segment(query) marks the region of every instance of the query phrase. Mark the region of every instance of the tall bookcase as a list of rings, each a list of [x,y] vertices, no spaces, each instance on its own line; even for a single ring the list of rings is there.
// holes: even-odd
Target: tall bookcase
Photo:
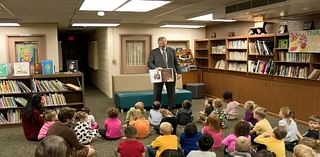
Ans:
[[[27,100],[33,94],[39,94],[46,97],[46,104],[42,106],[45,109],[51,109],[58,110],[65,106],[71,107],[79,109],[84,106],[84,82],[83,73],[80,72],[76,73],[56,73],[52,75],[47,75],[35,74],[28,76],[9,76],[5,78],[0,78],[0,96],[1,94],[0,103],[0,127],[5,126],[19,124],[21,123],[20,115],[23,108],[23,101]],[[80,87],[76,89],[74,88],[67,88],[66,84],[71,84]]]
[[[248,41],[247,36],[239,36],[237,37],[231,37],[227,38],[227,53],[226,57],[227,63],[227,70],[236,71],[246,72],[247,70],[247,45]]]
[[[209,41],[208,39],[204,39],[202,40],[195,40],[194,50],[195,56],[195,60],[197,67],[201,68],[205,68],[208,67],[209,63],[209,56],[208,58],[209,50]]]
[[[226,69],[226,39],[209,39],[209,46],[210,44],[209,51],[209,66],[210,68],[221,69]]]

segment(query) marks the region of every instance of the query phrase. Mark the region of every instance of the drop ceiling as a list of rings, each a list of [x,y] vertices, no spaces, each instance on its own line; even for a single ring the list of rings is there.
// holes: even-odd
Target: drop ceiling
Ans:
[[[281,2],[270,5],[237,12],[228,14],[225,14],[225,7],[234,4],[244,1],[236,0],[172,0],[172,2],[164,6],[146,13],[113,12],[106,12],[106,15],[102,17],[97,16],[97,12],[93,11],[78,11],[83,1],[84,0],[0,0],[0,19],[17,19],[22,25],[25,23],[57,23],[60,30],[69,29],[72,20],[81,19],[105,19],[120,20],[120,24],[153,24],[157,25],[161,23],[184,23],[189,21],[185,20],[189,17],[195,16],[207,13],[213,13],[215,18],[231,18],[243,21],[252,21],[252,17],[258,15],[263,15],[266,20],[295,20],[297,16],[301,19],[304,19],[300,17],[308,17],[311,15],[319,15],[320,11],[320,5],[319,0],[288,0],[284,2]],[[205,24],[214,24],[212,21]]]

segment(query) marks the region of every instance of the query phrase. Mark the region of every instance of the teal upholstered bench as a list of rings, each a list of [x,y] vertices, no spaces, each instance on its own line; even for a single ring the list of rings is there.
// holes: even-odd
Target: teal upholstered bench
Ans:
[[[123,109],[127,109],[133,106],[136,102],[140,101],[144,102],[146,108],[147,107],[151,107],[154,99],[153,96],[153,91],[149,90],[145,90],[147,91],[130,91],[116,92],[114,96],[115,104],[117,108]],[[184,100],[192,100],[192,92],[188,90],[182,89],[176,89],[176,105],[181,105]],[[167,106],[168,99],[166,91],[164,90],[162,93],[162,100],[161,102],[162,106]]]

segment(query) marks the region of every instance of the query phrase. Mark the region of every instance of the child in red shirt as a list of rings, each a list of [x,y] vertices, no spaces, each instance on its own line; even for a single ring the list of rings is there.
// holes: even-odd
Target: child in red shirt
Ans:
[[[117,150],[118,157],[145,157],[145,151],[143,143],[136,139],[137,131],[137,129],[131,126],[129,126],[124,129],[125,138],[119,142]]]

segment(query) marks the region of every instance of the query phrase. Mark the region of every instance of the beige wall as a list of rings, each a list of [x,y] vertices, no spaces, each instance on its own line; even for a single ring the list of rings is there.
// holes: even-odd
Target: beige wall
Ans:
[[[40,24],[36,25],[24,25],[21,27],[0,27],[0,53],[1,57],[0,58],[0,63],[7,63],[9,62],[8,57],[9,59],[8,53],[7,55],[8,49],[7,36],[12,35],[30,35],[34,34],[41,35],[45,35],[46,41],[46,47],[45,45],[47,59],[51,59],[54,60],[55,66],[55,70],[59,72],[59,66],[58,47],[57,26],[56,24]]]
[[[161,28],[155,25],[123,25],[123,24],[118,27],[105,29],[96,31],[96,32],[92,40],[97,40],[98,42],[99,65],[99,69],[91,72],[91,79],[94,84],[109,97],[112,97],[112,75],[120,75],[120,53],[121,49],[120,44],[120,35],[129,34],[144,34],[152,36],[152,49],[157,47],[157,38],[160,36],[166,36],[168,40],[190,40],[190,48],[193,50],[194,39],[201,39],[205,38],[205,29],[179,29]],[[115,63],[111,63],[114,59]]]
[[[252,22],[234,22],[230,23],[226,23],[216,24],[208,26],[207,25],[206,33],[206,37],[209,38],[214,31],[216,34],[216,38],[227,38],[229,32],[234,32],[235,34],[235,36],[246,35],[248,34],[249,28],[254,26],[254,23]]]

